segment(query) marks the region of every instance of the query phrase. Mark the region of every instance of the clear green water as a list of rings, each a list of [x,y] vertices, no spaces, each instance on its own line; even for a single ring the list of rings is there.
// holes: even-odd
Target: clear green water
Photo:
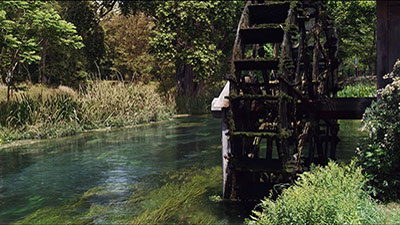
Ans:
[[[206,116],[175,119],[169,122],[142,127],[115,130],[106,132],[93,132],[65,138],[51,140],[21,147],[16,147],[0,151],[0,224],[7,224],[21,219],[28,215],[46,207],[58,207],[65,204],[68,200],[79,197],[88,190],[99,187],[105,187],[113,195],[101,195],[91,197],[83,212],[92,205],[125,204],[134,191],[131,187],[137,185],[148,187],[159,186],[167,172],[182,171],[189,168],[204,169],[221,165],[220,142],[220,120]],[[361,134],[359,130],[360,125],[359,121],[342,121],[341,141],[338,151],[338,158],[344,160],[349,158],[353,155],[357,140]],[[224,223],[236,223],[243,221],[243,214],[239,213],[241,207],[229,205],[224,202],[215,203],[208,199],[210,192],[203,196],[205,204],[201,204],[197,207],[212,207],[207,212]],[[93,223],[107,223],[107,220],[101,219]],[[210,193],[216,195],[220,194],[221,190]]]

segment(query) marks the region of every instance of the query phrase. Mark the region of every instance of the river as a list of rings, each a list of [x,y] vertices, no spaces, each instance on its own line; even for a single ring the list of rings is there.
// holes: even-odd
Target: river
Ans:
[[[158,187],[163,184],[162,177],[169,172],[183,171],[190,168],[203,169],[217,167],[221,164],[220,120],[205,116],[178,118],[167,122],[145,126],[98,132],[91,132],[69,137],[42,141],[34,144],[8,148],[0,150],[0,224],[8,224],[19,220],[43,208],[60,207],[72,199],[77,198],[87,191],[97,187],[107,187],[107,191],[114,193],[106,198],[102,196],[91,198],[89,204],[85,204],[86,210],[92,205],[125,204],[134,191],[131,187],[136,185],[143,184],[147,187]],[[338,151],[338,157],[343,160],[349,159],[353,155],[357,140],[361,134],[359,130],[360,125],[359,121],[341,121],[342,129],[340,133],[341,142]],[[205,212],[212,214],[220,223],[235,223],[243,221],[243,217],[238,206],[227,206],[224,201],[210,204],[215,208]],[[94,223],[108,223],[107,218],[98,219]],[[221,190],[215,191],[215,199],[220,194]],[[211,201],[208,196],[203,197],[207,201]],[[197,207],[209,207],[205,204]]]

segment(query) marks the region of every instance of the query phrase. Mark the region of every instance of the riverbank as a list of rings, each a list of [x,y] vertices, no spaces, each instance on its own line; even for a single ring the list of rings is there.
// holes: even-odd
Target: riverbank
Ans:
[[[190,116],[189,114],[175,114],[170,117],[170,118],[163,120],[133,125],[130,125],[122,127],[113,127],[99,128],[90,130],[86,130],[78,134],[85,134],[100,133],[108,131],[110,132],[119,130],[124,129],[136,128],[149,126],[166,123],[170,121],[173,119],[182,118]],[[33,139],[17,140],[7,143],[0,144],[0,152],[3,151],[7,151],[8,148],[18,147],[23,146],[35,144],[42,142],[50,141],[53,140],[49,138],[47,139]],[[59,137],[62,138],[68,138],[71,136],[65,136],[63,137]]]
[[[18,140],[36,140],[68,136],[88,131],[109,129],[119,127],[126,127],[169,119],[176,114],[174,104],[171,100],[165,99],[162,95],[158,93],[158,83],[140,84],[129,84],[113,81],[93,81],[84,90],[76,91],[63,85],[56,88],[50,88],[39,85],[27,85],[24,90],[15,93],[10,103],[8,105],[5,99],[0,99],[0,133],[1,145],[13,143]],[[32,141],[24,141],[27,143],[32,143]]]

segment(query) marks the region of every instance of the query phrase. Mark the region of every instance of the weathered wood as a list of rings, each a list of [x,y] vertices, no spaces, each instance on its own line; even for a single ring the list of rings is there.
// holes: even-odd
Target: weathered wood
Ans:
[[[384,1],[378,0],[377,3],[377,88],[379,89],[385,87],[388,81],[383,79],[383,76],[391,71],[396,60],[400,58],[400,1]]]
[[[237,70],[265,70],[278,69],[278,63],[280,63],[276,60],[267,60],[263,59],[257,60],[250,59],[247,59],[243,60],[235,60],[234,62],[236,71]]]
[[[231,84],[224,87],[229,91],[228,95],[223,93],[213,101],[213,114],[218,111],[223,118],[222,130],[223,184],[224,198],[248,199],[255,196],[256,186],[262,187],[264,191],[275,183],[288,182],[301,168],[302,151],[297,151],[299,131],[308,120],[311,127],[304,136],[303,142],[308,142],[310,153],[307,163],[323,162],[327,160],[329,150],[334,151],[337,141],[336,120],[325,120],[334,116],[356,117],[360,113],[341,107],[341,101],[329,100],[334,95],[335,79],[327,76],[333,76],[337,50],[334,46],[333,39],[326,36],[335,36],[335,31],[331,25],[318,20],[319,11],[324,12],[323,5],[313,1],[301,2],[297,4],[269,1],[262,5],[248,2],[244,9],[237,29],[231,65],[231,75],[227,78]],[[262,47],[262,43],[274,43],[274,60],[268,60]],[[309,20],[301,13],[315,10],[315,20]],[[272,150],[277,150],[279,159],[272,159]],[[328,62],[324,63],[320,57],[321,51]],[[328,44],[322,46],[319,40],[327,40]],[[265,157],[260,152],[265,143]],[[314,159],[314,152],[318,152],[318,159]],[[248,54],[250,49],[253,50],[249,60]],[[328,68],[328,72],[321,74],[321,72]],[[307,47],[311,42],[315,45]],[[273,171],[273,175],[266,173]],[[332,82],[331,86],[325,83]]]
[[[236,170],[240,171],[259,172],[266,172],[281,171],[283,167],[279,159],[259,159],[253,158],[255,159],[246,158],[248,159],[236,160],[232,162],[232,163]]]
[[[232,175],[233,175],[229,165],[229,159],[231,155],[231,147],[229,139],[229,137],[227,134],[229,131],[229,127],[227,123],[227,115],[226,117],[227,110],[222,108],[222,160],[223,182],[223,194],[224,198],[230,198],[232,186]]]
[[[246,28],[240,29],[240,36],[244,44],[253,44],[272,43],[281,43],[283,39],[283,36],[284,32],[282,28],[278,27],[270,28],[266,27],[268,28]]]
[[[223,109],[229,107],[229,101],[225,98],[229,96],[230,84],[229,80],[224,87],[218,98],[214,98],[211,104],[211,109],[212,115],[216,118],[221,118]]]
[[[248,7],[249,11],[249,22],[250,26],[251,26],[255,24],[276,23],[284,23],[287,17],[287,13],[289,9],[290,4],[287,2],[286,3],[280,2],[282,3],[268,4],[270,5],[260,4],[251,5]]]
[[[321,119],[362,119],[363,114],[365,110],[376,98],[332,98],[328,102],[314,101],[307,102],[305,101],[297,104],[297,109],[300,114],[306,114],[309,112],[314,112]]]
[[[229,133],[230,136],[234,136],[251,137],[266,137],[274,139],[282,139],[287,138],[291,135],[288,133],[280,133],[274,132],[256,131],[251,131],[253,132],[247,131],[234,131]]]

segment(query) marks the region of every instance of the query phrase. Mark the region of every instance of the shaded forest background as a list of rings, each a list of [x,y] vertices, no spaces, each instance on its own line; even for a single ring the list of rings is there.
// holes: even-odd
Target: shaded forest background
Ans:
[[[84,88],[87,83],[95,79],[124,81],[139,85],[153,82],[157,83],[159,92],[177,105],[178,112],[203,113],[209,110],[207,106],[213,96],[217,95],[223,85],[224,75],[229,72],[230,61],[236,27],[245,1],[114,1],[4,1],[0,2],[0,63],[1,83],[17,92],[22,84],[40,84],[50,86],[65,85],[78,90]],[[340,40],[340,49],[339,56],[341,60],[340,75],[342,79],[355,75],[354,62],[357,57],[359,75],[374,75],[376,68],[376,3],[372,1],[328,1],[327,7],[335,21]]]

